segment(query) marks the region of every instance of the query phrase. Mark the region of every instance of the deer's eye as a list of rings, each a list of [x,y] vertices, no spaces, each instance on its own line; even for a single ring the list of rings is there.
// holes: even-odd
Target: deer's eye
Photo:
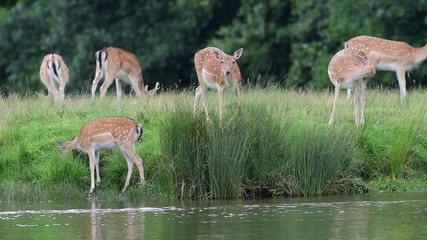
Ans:
[[[235,64],[235,61],[231,62],[234,64]]]
[[[222,65],[224,62],[225,61],[221,61]]]

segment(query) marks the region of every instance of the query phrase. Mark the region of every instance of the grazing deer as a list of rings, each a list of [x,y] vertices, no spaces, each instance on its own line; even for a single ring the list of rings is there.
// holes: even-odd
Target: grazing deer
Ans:
[[[68,82],[69,76],[69,71],[67,66],[60,55],[56,54],[49,54],[44,56],[40,69],[40,78],[42,82],[48,90],[48,96],[52,96],[56,100],[64,100],[64,94],[65,88]]]
[[[238,66],[236,62],[242,55],[243,49],[241,48],[234,52],[233,56],[229,56],[217,48],[212,47],[208,47],[201,50],[195,54],[194,59],[199,85],[195,91],[194,114],[196,114],[198,109],[200,95],[203,100],[203,105],[205,112],[207,121],[210,121],[207,105],[206,92],[208,88],[217,89],[219,94],[219,117],[222,121],[223,113],[224,90],[231,85],[233,89],[237,102],[240,103],[240,96],[241,74]]]
[[[154,89],[148,91],[148,86],[144,86],[142,75],[142,69],[138,60],[134,54],[122,49],[114,47],[106,47],[95,53],[96,63],[96,71],[91,90],[92,98],[94,98],[100,79],[104,77],[104,81],[100,88],[100,94],[101,98],[105,96],[107,90],[111,85],[114,79],[115,80],[116,86],[117,98],[121,98],[122,93],[120,80],[124,81],[129,80],[133,89],[135,92],[136,96],[140,97],[143,95],[153,95],[160,89],[158,81],[156,84]]]
[[[334,116],[340,88],[354,89],[354,112],[356,125],[364,124],[364,118],[366,82],[368,78],[373,76],[376,71],[376,66],[380,60],[380,59],[374,62],[369,61],[365,54],[357,49],[349,48],[345,48],[337,53],[331,60],[328,67],[328,74],[331,81],[335,86],[335,93],[332,112],[329,120],[329,124],[333,124],[334,120]]]
[[[401,99],[404,99],[406,95],[406,84],[405,73],[409,71],[419,64],[427,58],[427,44],[423,47],[419,48],[415,48],[404,42],[388,40],[370,36],[359,36],[349,40],[345,43],[345,47],[357,49],[365,53],[369,61],[375,62],[373,61],[381,60],[376,67],[378,70],[391,71],[395,72],[396,74],[400,89],[400,95]]]
[[[117,147],[120,149],[127,161],[128,169],[126,181],[125,185],[122,191],[124,192],[129,184],[132,173],[133,164],[135,163],[138,169],[141,183],[144,182],[144,170],[142,164],[142,160],[135,151],[135,145],[139,140],[142,134],[142,124],[132,119],[125,117],[106,117],[89,121],[81,128],[79,135],[64,143],[58,140],[55,141],[61,146],[61,151],[63,156],[68,150],[76,149],[81,150],[88,154],[91,176],[91,181],[90,194],[94,191],[95,186],[94,181],[94,170],[96,170],[97,184],[100,183],[99,168],[99,149],[109,149]]]

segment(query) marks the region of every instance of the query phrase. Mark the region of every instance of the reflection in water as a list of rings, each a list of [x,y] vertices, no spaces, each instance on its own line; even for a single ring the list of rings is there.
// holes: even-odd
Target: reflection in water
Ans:
[[[131,207],[129,202],[126,207],[121,209],[106,211],[102,207],[101,202],[91,201],[90,223],[90,231],[92,240],[96,240],[105,239],[105,237],[112,238],[112,236],[116,236],[120,239],[142,239],[142,233],[144,233],[144,211],[137,211],[137,209]],[[111,222],[111,214],[116,215],[116,214],[120,215],[114,219],[119,219],[114,226],[110,226],[108,222]],[[139,210],[143,210],[142,208]]]
[[[97,210],[98,209],[96,205],[97,205],[96,201],[92,201],[91,203],[91,207],[92,211],[90,214],[90,219],[91,225],[90,223],[91,235],[91,239],[94,240],[100,240],[101,238],[101,220],[99,215],[100,215]]]
[[[28,204],[16,205],[0,204],[0,239],[166,239],[315,239],[427,239],[427,229],[424,224],[427,220],[427,193],[398,194],[373,196],[341,196],[325,198],[299,198],[262,200],[206,201],[193,201],[158,203],[134,203],[93,201],[74,205],[42,204],[36,206]],[[144,207],[149,205],[157,207]]]

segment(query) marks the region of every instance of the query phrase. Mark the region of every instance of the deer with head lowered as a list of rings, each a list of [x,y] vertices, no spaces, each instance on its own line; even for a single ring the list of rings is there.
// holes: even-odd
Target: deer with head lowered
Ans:
[[[204,110],[205,110],[206,119],[210,122],[207,105],[206,92],[208,88],[212,88],[218,90],[219,98],[219,117],[221,122],[223,115],[224,90],[230,86],[233,90],[237,101],[240,105],[240,95],[241,75],[240,70],[236,62],[241,57],[243,52],[242,48],[236,50],[232,56],[226,54],[218,48],[212,47],[208,47],[201,50],[195,54],[194,59],[199,85],[195,91],[194,114],[197,113],[199,102],[199,98],[202,97]]]
[[[374,62],[369,61],[365,54],[357,49],[349,48],[345,48],[334,55],[329,64],[328,69],[328,74],[331,81],[335,87],[335,92],[332,112],[329,120],[329,124],[333,124],[334,120],[334,116],[340,88],[354,89],[354,113],[356,125],[364,124],[364,114],[366,98],[366,83],[367,79],[375,74],[376,70],[376,66],[381,59],[379,59]]]
[[[63,155],[69,150],[76,149],[81,150],[88,154],[91,177],[91,181],[90,194],[95,190],[95,172],[96,170],[97,184],[100,184],[99,164],[99,153],[100,149],[109,149],[117,147],[121,150],[127,162],[128,170],[125,185],[122,191],[125,191],[129,184],[132,173],[133,164],[136,164],[139,172],[141,184],[144,182],[144,171],[142,163],[142,160],[135,151],[135,145],[141,137],[143,129],[142,128],[142,124],[130,118],[124,117],[106,117],[89,121],[81,128],[79,135],[64,143],[58,140],[55,141],[60,145],[62,154]]]
[[[396,73],[397,78],[399,85],[401,99],[404,99],[406,95],[406,84],[405,73],[415,67],[427,58],[427,44],[423,47],[419,48],[415,48],[404,42],[388,40],[376,37],[368,36],[358,36],[348,40],[345,44],[345,48],[353,48],[365,53],[369,61],[373,62],[380,60],[376,67],[379,70],[392,71]]]
[[[94,98],[100,79],[104,77],[104,81],[100,88],[100,98],[104,97],[113,80],[115,80],[116,86],[117,98],[121,98],[122,94],[121,89],[121,84],[120,80],[124,81],[129,80],[136,96],[140,97],[143,95],[153,95],[160,89],[158,81],[156,84],[154,89],[148,91],[148,86],[144,86],[142,75],[142,69],[138,60],[134,54],[122,49],[114,47],[107,47],[100,50],[95,53],[96,63],[96,70],[95,77],[92,83],[91,94],[92,92],[92,98]]]
[[[69,76],[69,72],[68,68],[63,59],[60,55],[56,54],[48,54],[43,58],[40,70],[40,78],[42,82],[46,87],[48,91],[48,96],[52,96],[56,100],[64,100],[64,94],[65,88],[68,82]]]

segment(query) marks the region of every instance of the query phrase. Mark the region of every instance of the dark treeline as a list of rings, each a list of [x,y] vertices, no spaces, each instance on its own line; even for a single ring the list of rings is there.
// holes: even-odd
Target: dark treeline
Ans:
[[[194,53],[208,45],[216,46],[230,54],[240,47],[244,48],[243,56],[239,61],[244,77],[251,82],[276,83],[284,87],[321,89],[330,86],[327,71],[328,61],[343,45],[346,40],[357,35],[371,35],[406,42],[417,48],[426,44],[427,14],[427,0],[410,1],[366,0],[350,0],[346,1],[330,0],[319,1],[301,0],[264,0],[220,1],[198,0],[135,0],[131,1],[103,0],[36,0],[7,0],[0,5],[0,47],[2,55],[0,59],[0,93],[16,92],[25,93],[43,90],[39,77],[39,68],[43,56],[48,53],[57,53],[62,55],[70,70],[70,79],[67,92],[88,93],[95,73],[95,62],[94,53],[106,46],[117,46],[135,53],[141,62],[145,83],[151,86],[158,80],[166,88],[193,86],[197,81],[193,63]],[[409,87],[427,86],[427,63],[410,73],[406,80]],[[396,87],[397,83],[394,73],[379,72],[370,83],[387,87]]]

